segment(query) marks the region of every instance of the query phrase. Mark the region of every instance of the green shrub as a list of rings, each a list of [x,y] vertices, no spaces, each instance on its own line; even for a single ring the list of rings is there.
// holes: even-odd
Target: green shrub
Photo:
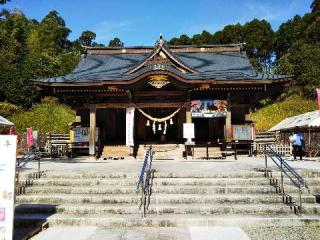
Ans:
[[[257,131],[266,131],[286,118],[297,115],[307,112],[317,110],[317,105],[316,100],[309,100],[298,95],[293,95],[283,100],[279,101],[267,106],[260,109],[250,115],[251,119],[256,120],[255,126]]]
[[[42,103],[37,105],[33,107],[28,111],[20,113],[14,115],[9,118],[15,125],[19,132],[25,132],[27,128],[31,127],[35,130],[45,133],[47,132],[56,133],[68,133],[69,129],[68,124],[73,121],[74,121],[75,117],[75,113],[69,106],[52,102],[48,103]]]
[[[0,116],[6,117],[6,118],[17,113],[22,112],[22,108],[21,107],[10,103],[4,102],[0,102]]]

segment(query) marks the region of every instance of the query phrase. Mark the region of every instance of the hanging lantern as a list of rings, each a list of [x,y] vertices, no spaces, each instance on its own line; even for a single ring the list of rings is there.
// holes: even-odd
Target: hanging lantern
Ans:
[[[173,121],[171,117],[170,120],[170,125],[173,125]]]
[[[160,123],[158,125],[158,131],[161,131],[162,129],[162,127]]]
[[[150,125],[150,121],[148,119],[146,125],[147,126],[149,127]]]

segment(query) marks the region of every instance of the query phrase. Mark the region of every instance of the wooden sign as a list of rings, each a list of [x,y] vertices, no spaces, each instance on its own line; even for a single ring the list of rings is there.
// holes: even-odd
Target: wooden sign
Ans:
[[[134,116],[135,108],[127,108],[126,111],[126,146],[134,146]]]
[[[186,139],[190,139],[195,138],[194,124],[192,123],[184,123],[183,126],[183,137]]]

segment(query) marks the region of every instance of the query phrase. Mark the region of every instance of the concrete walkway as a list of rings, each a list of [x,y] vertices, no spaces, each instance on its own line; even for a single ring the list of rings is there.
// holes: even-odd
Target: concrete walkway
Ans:
[[[228,157],[227,159],[215,160],[204,160],[200,159],[190,160],[186,160],[182,158],[178,158],[177,160],[153,160],[153,167],[159,172],[170,172],[174,173],[179,172],[204,172],[202,173],[216,172],[251,171],[258,168],[264,168],[265,164],[265,161],[263,157],[255,157],[239,156],[237,161],[232,157]],[[133,158],[121,160],[97,160],[86,157],[79,157],[81,158],[67,159],[53,159],[47,158],[41,160],[41,170],[55,171],[56,173],[61,172],[84,173],[91,172],[95,172],[99,174],[116,172],[131,173],[138,173],[140,171],[143,161],[134,159]],[[289,164],[298,171],[309,170],[320,171],[320,162],[316,160],[293,161],[292,158],[287,159]],[[33,172],[37,171],[38,166],[38,162],[29,162],[19,169],[21,173]],[[275,165],[269,158],[268,163],[268,167],[276,169]]]

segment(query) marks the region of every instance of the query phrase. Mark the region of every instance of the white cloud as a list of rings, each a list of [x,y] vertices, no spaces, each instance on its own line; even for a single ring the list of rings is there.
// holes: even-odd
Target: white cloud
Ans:
[[[110,21],[106,20],[98,23],[93,27],[93,31],[97,34],[96,41],[99,42],[104,42],[111,39],[115,37],[120,37],[124,34],[126,33],[134,30],[134,23],[130,21],[125,20],[123,21]]]

